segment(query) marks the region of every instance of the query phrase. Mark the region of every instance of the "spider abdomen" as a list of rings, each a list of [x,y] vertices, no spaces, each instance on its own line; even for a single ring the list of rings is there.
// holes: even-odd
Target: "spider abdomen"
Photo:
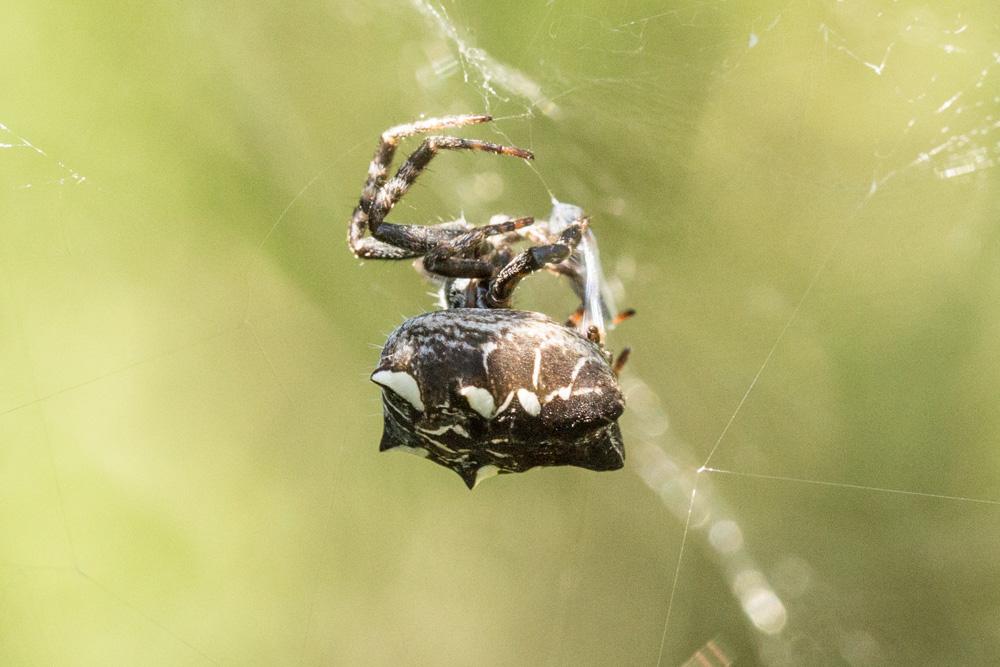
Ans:
[[[485,477],[501,472],[521,472],[537,466],[573,465],[594,470],[619,469],[625,460],[617,420],[624,410],[624,401],[616,378],[601,347],[540,313],[503,309],[475,309],[457,308],[423,314],[406,321],[389,336],[372,379],[383,388],[385,428],[380,449],[403,447],[456,471],[470,488]]]

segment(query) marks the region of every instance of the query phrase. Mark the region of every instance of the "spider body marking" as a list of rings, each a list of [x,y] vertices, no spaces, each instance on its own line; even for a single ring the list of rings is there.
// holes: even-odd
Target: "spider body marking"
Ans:
[[[358,204],[349,222],[348,243],[356,257],[375,259],[416,259],[421,271],[439,284],[443,309],[405,320],[389,337],[371,379],[383,389],[384,429],[380,450],[400,449],[418,454],[457,472],[470,489],[486,477],[544,466],[570,465],[596,470],[618,469],[625,461],[618,421],[625,407],[616,376],[628,353],[626,349],[614,364],[603,344],[605,305],[587,286],[595,268],[586,266],[587,253],[577,250],[593,243],[588,220],[579,207],[557,203],[547,222],[531,218],[497,219],[477,228],[462,220],[427,226],[389,223],[384,219],[434,156],[442,150],[468,150],[531,159],[531,151],[482,141],[445,136],[427,137],[391,178],[387,174],[400,140],[414,134],[490,121],[489,115],[469,115],[429,119],[396,126],[383,133]],[[543,268],[568,278],[583,304],[565,325],[538,313],[510,309],[512,294],[522,278]],[[517,253],[513,245],[523,242],[535,244]]]

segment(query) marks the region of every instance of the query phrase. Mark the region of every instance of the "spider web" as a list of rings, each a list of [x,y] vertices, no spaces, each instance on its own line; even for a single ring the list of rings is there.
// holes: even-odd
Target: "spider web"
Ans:
[[[997,396],[996,162],[1000,157],[1000,18],[991,3],[815,2],[544,3],[516,9],[483,2],[415,1],[232,11],[192,3],[138,10],[125,21],[82,8],[59,13],[22,2],[8,10],[19,31],[4,48],[9,103],[0,114],[2,245],[0,425],[0,657],[5,664],[401,663],[660,664],[991,663],[1000,657],[995,539],[1000,513]],[[343,247],[344,228],[378,130],[421,115],[485,111],[498,119],[474,135],[529,147],[539,158],[531,165],[476,156],[441,156],[392,215],[403,222],[545,213],[552,199],[580,205],[592,215],[610,291],[640,315],[611,334],[611,345],[635,350],[625,377],[628,467],[614,476],[551,470],[494,480],[470,493],[441,470],[410,458],[375,455],[381,409],[366,376],[386,332],[433,303],[406,265],[354,262]],[[559,284],[540,277],[525,284],[522,305],[558,315],[574,306]]]

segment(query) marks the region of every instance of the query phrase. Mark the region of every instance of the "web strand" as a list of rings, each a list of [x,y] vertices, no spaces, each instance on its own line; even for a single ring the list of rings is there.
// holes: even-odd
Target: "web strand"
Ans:
[[[678,586],[679,577],[682,565],[682,560],[690,528],[694,504],[697,493],[697,479],[692,490],[689,502],[675,569],[673,576],[670,594],[662,632],[657,662],[657,667],[662,663],[666,640],[675,597]]]
[[[1000,506],[1000,500],[996,500],[916,491],[842,482],[836,482],[767,474],[742,472],[722,469],[703,467],[699,472],[749,478],[837,488],[879,493],[919,497],[931,499],[952,501],[993,506]]]

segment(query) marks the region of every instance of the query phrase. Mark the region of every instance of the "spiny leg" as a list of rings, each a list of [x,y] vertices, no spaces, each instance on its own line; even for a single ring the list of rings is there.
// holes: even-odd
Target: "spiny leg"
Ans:
[[[356,236],[352,234],[349,238],[349,245],[356,258],[363,259],[402,259],[418,257],[423,253],[418,251],[414,252],[370,237],[362,236]]]
[[[534,154],[524,149],[477,140],[445,136],[435,136],[426,138],[399,169],[394,177],[385,182],[375,196],[368,211],[368,228],[375,237],[393,243],[398,241],[381,237],[390,235],[389,229],[382,230],[384,219],[391,209],[404,195],[433,158],[442,150],[467,150],[487,152],[532,160]]]
[[[439,244],[427,253],[424,258],[424,268],[431,273],[451,278],[489,278],[496,267],[490,261],[480,258],[484,241],[490,236],[510,233],[533,224],[534,219],[529,216],[482,226]],[[487,246],[484,250],[489,251],[491,246]]]
[[[386,236],[391,237],[395,234],[403,239],[402,245],[392,242],[394,237],[384,241],[366,236],[348,240],[355,256],[361,259],[402,259],[419,257],[426,253],[426,249],[451,240],[467,232],[471,226],[463,220],[459,220],[430,225],[391,225],[383,222],[383,226],[391,228]]]
[[[525,217],[473,228],[463,220],[445,222],[434,225],[409,225],[382,223],[382,240],[370,237],[362,237],[353,246],[356,256],[363,259],[398,259],[411,258],[437,253],[447,256],[467,254],[489,236],[510,234],[533,223],[533,218]],[[451,276],[450,272],[440,274]],[[457,277],[471,277],[464,274]]]
[[[556,264],[569,258],[582,236],[583,225],[575,223],[562,232],[558,243],[528,248],[519,254],[498,272],[484,298],[486,308],[503,308],[508,306],[513,292],[516,287],[523,278],[549,264]]]
[[[365,235],[368,222],[368,214],[372,202],[388,177],[388,169],[392,162],[399,143],[404,138],[425,132],[488,122],[493,119],[488,115],[474,114],[433,118],[395,126],[384,131],[369,167],[366,181],[358,204],[354,209],[349,226],[348,240],[350,248],[359,256],[372,257],[399,258],[400,254],[393,255],[392,251],[377,244],[360,242]]]

